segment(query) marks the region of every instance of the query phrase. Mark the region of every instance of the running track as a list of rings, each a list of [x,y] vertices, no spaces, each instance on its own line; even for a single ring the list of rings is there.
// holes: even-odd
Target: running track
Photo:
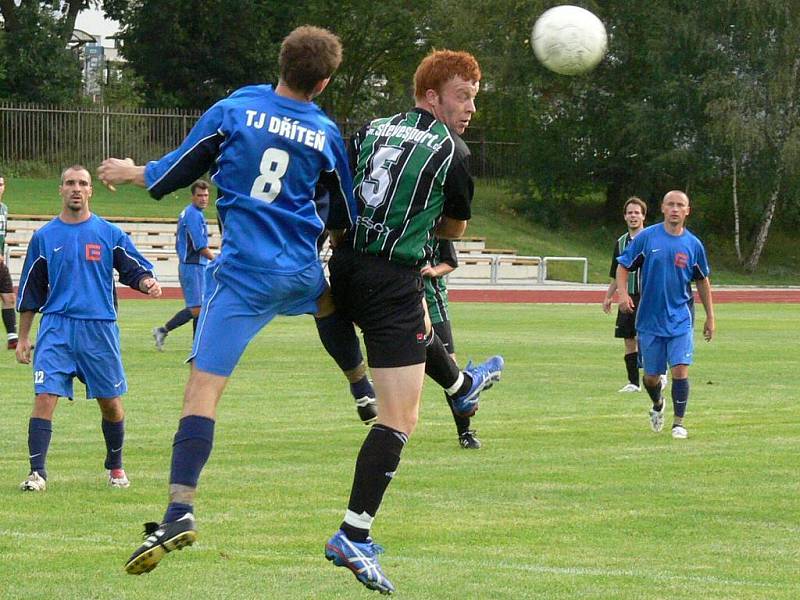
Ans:
[[[605,294],[605,289],[580,289],[508,290],[474,289],[450,289],[449,300],[457,302],[533,303],[552,303],[601,304]],[[713,290],[714,303],[749,302],[747,303],[800,303],[800,288],[768,288],[764,289],[748,288],[722,288]],[[133,298],[144,299],[145,296],[126,287],[119,287],[117,290],[120,298],[127,299]],[[182,299],[181,289],[177,287],[164,288],[163,297],[169,299]]]

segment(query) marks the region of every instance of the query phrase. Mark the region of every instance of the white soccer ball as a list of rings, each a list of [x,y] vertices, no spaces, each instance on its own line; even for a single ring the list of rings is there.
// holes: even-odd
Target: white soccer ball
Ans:
[[[580,7],[569,5],[561,5],[547,10],[537,20],[532,30],[531,41],[536,57],[547,68],[559,74],[568,75],[576,75],[588,72],[601,61],[607,51],[607,35],[604,25],[593,13]]]

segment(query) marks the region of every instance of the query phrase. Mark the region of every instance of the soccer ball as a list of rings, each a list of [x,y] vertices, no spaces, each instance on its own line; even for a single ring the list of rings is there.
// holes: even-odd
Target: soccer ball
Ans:
[[[594,14],[580,7],[569,5],[561,5],[547,10],[537,20],[532,30],[531,41],[535,54],[539,61],[550,70],[563,75],[576,75],[588,72],[601,61],[607,51],[607,37],[604,25]]]

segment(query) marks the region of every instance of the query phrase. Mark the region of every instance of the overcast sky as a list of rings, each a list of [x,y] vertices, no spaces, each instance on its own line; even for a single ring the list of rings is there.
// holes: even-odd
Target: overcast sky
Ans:
[[[78,14],[75,27],[90,34],[97,35],[101,35],[105,37],[112,35],[119,31],[119,24],[115,21],[108,20],[104,18],[102,11],[94,9],[88,9]]]

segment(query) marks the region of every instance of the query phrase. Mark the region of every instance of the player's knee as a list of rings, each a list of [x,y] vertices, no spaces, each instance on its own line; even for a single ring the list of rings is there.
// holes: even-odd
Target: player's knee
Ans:
[[[124,409],[120,398],[114,398],[110,399],[98,399],[98,404],[100,408],[103,419],[112,422],[120,422],[124,417]]]
[[[31,416],[35,418],[39,418],[48,420],[52,420],[56,405],[59,397],[53,394],[41,393],[35,395],[34,404]]]

